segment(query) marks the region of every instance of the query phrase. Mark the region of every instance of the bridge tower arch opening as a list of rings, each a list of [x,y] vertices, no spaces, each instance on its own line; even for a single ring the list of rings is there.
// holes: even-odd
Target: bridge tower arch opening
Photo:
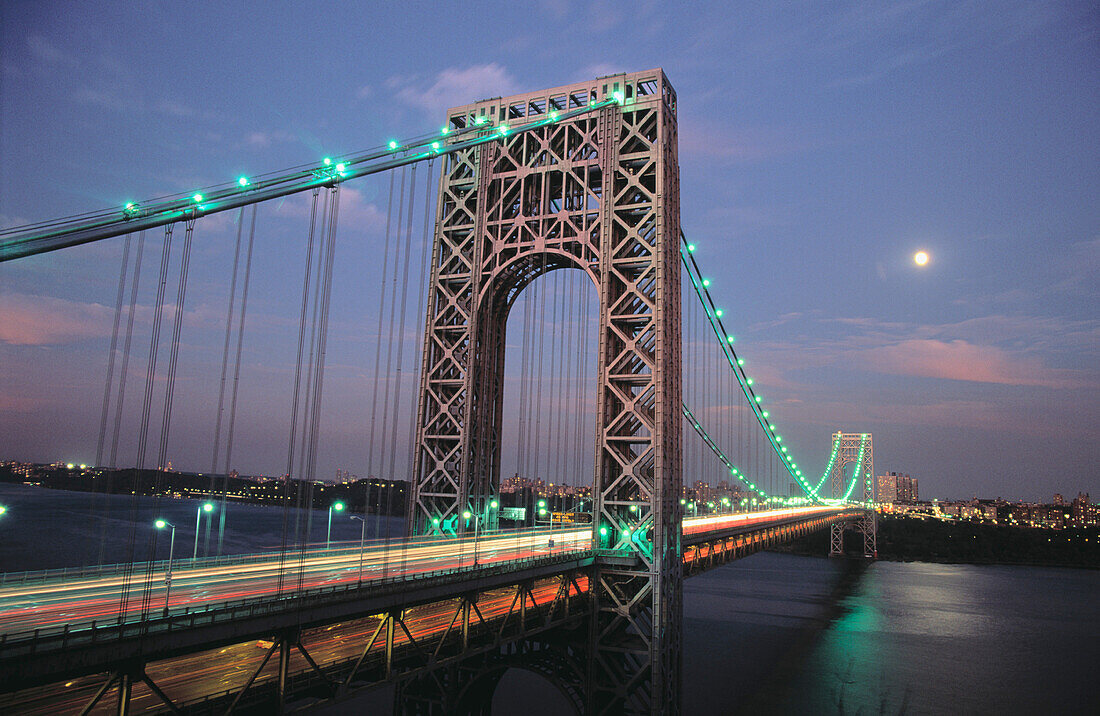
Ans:
[[[498,521],[495,509],[487,513],[485,523],[495,528],[499,524],[507,526],[549,524],[551,512],[591,512],[591,495],[583,492],[593,485],[595,445],[595,390],[598,325],[597,287],[586,270],[545,270],[517,295],[508,311],[500,466],[501,489],[515,494],[502,496],[500,502],[524,509],[522,522],[517,522],[520,514],[513,512],[513,521]],[[546,515],[540,514],[540,494],[546,494]]]
[[[592,592],[596,605],[590,636],[590,710],[646,713],[679,711],[681,595],[681,361],[679,180],[677,154],[676,94],[661,69],[608,76],[587,82],[451,108],[447,131],[495,133],[495,140],[446,154],[441,173],[426,314],[409,530],[425,536],[465,529],[463,513],[484,514],[499,489],[507,310],[523,287],[543,272],[570,266],[584,270],[597,288],[599,310],[592,534],[599,556]],[[508,136],[508,122],[546,122],[539,129]]]

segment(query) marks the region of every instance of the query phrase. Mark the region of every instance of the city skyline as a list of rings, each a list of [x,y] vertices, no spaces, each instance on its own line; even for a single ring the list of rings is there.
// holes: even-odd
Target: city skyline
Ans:
[[[946,497],[997,494],[1044,499],[1071,483],[1096,494],[1100,442],[1100,319],[1097,315],[1100,233],[1093,198],[1098,195],[1097,18],[1085,6],[1018,3],[996,7],[927,2],[876,11],[799,6],[767,13],[746,8],[733,20],[718,3],[688,16],[656,5],[634,9],[549,3],[527,10],[501,3],[474,18],[455,12],[448,20],[473,33],[484,23],[510,39],[473,55],[452,43],[427,8],[379,8],[369,23],[352,7],[333,8],[324,19],[302,7],[254,18],[243,3],[200,9],[108,3],[92,8],[16,2],[4,5],[0,140],[0,224],[2,228],[215,184],[436,129],[449,105],[623,71],[662,66],[680,95],[682,218],[764,396],[803,466],[820,475],[835,429],[874,432],[877,472],[902,471],[921,478],[921,493]],[[1,454],[19,460],[92,462],[122,244],[118,240],[0,265]],[[373,312],[386,200],[384,183],[365,181],[345,188],[336,283],[349,292],[335,307],[323,428],[323,477],[339,467],[364,475],[373,340],[381,333]],[[307,205],[290,198],[265,220],[242,389],[243,410],[277,423],[241,431],[237,470],[282,474],[277,438],[290,399],[265,385],[292,372],[293,291],[283,288],[299,253]],[[221,333],[234,217],[204,218],[198,232],[170,457],[184,470],[206,471]],[[527,11],[548,29],[539,40],[519,29]],[[152,310],[143,292],[135,347]],[[565,21],[575,11],[587,15],[583,32]],[[923,268],[911,261],[918,249],[931,255]],[[343,61],[333,73],[326,41]],[[401,396],[414,395],[408,375]]]

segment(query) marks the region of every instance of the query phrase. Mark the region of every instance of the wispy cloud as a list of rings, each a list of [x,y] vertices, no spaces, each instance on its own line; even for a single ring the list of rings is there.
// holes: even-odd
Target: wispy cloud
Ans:
[[[856,357],[861,364],[871,370],[886,374],[1022,386],[1038,386],[1063,389],[1087,387],[1091,384],[1080,371],[1047,367],[1037,359],[1011,355],[1006,351],[990,345],[976,345],[963,340],[943,341],[931,339],[912,339],[859,352]]]
[[[108,335],[114,310],[97,303],[82,303],[60,298],[12,293],[0,294],[0,315],[4,316],[0,324],[0,342],[15,345],[52,345],[68,343]]]
[[[276,143],[293,142],[298,138],[293,134],[282,130],[270,130],[268,131],[256,131],[248,133],[245,137],[245,143],[251,147],[260,148],[266,148]]]
[[[520,92],[518,83],[506,68],[496,63],[491,63],[461,68],[447,68],[436,75],[430,86],[416,87],[414,82],[401,81],[397,96],[409,105],[439,114],[448,108],[469,103],[489,97],[504,96]]]

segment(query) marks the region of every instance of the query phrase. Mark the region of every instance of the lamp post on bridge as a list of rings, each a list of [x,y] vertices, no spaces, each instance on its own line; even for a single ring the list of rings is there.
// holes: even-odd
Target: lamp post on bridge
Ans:
[[[334,510],[338,512],[343,511],[346,505],[341,501],[337,501],[331,505],[328,510],[328,515],[326,537],[326,549],[329,548],[331,540],[331,532],[332,514]]]
[[[478,530],[480,519],[480,515],[476,515],[467,510],[463,513],[463,517],[467,520],[474,519],[474,536],[473,559],[473,566],[478,567]]]
[[[194,539],[193,560],[197,559],[197,551],[199,538],[200,522],[201,516],[203,512],[210,513],[214,509],[214,505],[210,502],[205,502],[197,507],[196,512],[195,532]]]
[[[172,573],[173,557],[174,547],[175,525],[163,519],[158,519],[155,523],[156,529],[162,529],[166,527],[171,528],[170,547],[169,557],[165,575],[165,603],[163,611],[163,616],[168,617],[169,601]]]
[[[358,586],[362,585],[365,538],[366,521],[365,517],[361,517],[356,515],[351,515],[351,519],[360,521],[362,523],[361,530],[360,553],[359,558],[358,581]]]

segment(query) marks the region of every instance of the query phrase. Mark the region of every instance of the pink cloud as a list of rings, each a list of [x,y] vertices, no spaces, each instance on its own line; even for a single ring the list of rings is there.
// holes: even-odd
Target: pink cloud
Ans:
[[[58,298],[11,293],[0,295],[0,342],[16,345],[44,345],[70,343],[84,339],[104,336],[109,334],[114,310],[97,303],[81,303]]]
[[[858,352],[858,357],[869,369],[888,374],[1021,386],[1037,386],[1057,388],[1074,388],[1088,385],[1075,370],[1051,369],[1032,359],[1010,356],[1000,348],[976,345],[960,339],[949,341],[929,339],[910,339],[891,345],[881,346]]]
[[[450,107],[468,104],[484,98],[510,95],[519,91],[517,82],[505,68],[495,63],[476,65],[464,69],[448,68],[440,72],[431,86],[425,89],[418,89],[407,85],[398,91],[398,97],[410,105],[440,114]]]

